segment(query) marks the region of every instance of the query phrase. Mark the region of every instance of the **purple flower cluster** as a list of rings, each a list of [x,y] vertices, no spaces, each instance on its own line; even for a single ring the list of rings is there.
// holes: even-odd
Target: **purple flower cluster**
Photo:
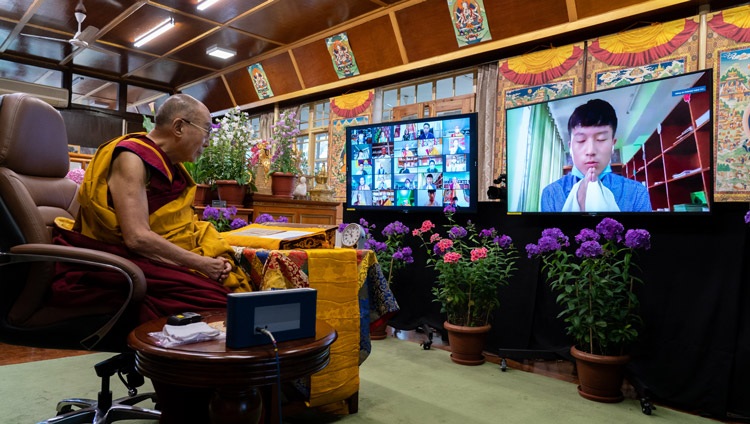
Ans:
[[[284,216],[279,216],[279,217],[275,219],[272,215],[263,213],[265,214],[263,214],[259,215],[254,221],[254,223],[258,224],[270,222],[287,223],[288,221],[288,217]]]
[[[512,239],[510,236],[506,235],[501,235],[503,236],[496,236],[493,240],[493,242],[501,247],[501,248],[506,249],[512,246]]]
[[[409,233],[409,228],[405,225],[399,221],[395,221],[390,223],[382,230],[381,234],[386,237],[397,235],[405,235]]]
[[[369,238],[365,240],[364,244],[364,248],[372,250],[377,253],[378,252],[382,252],[386,251],[387,247],[387,245],[385,242],[381,242],[371,238]]]
[[[412,255],[412,249],[409,247],[399,248],[393,255],[393,259],[400,260],[404,261],[405,263],[410,264],[414,262],[414,259]]]
[[[596,227],[596,232],[602,236],[606,240],[612,240],[618,242],[622,241],[622,237],[624,230],[624,226],[617,221],[611,218],[604,218]]]
[[[221,209],[208,206],[203,211],[202,219],[209,222],[220,232],[232,230],[247,226],[248,224],[243,218],[235,218],[237,211],[236,207],[221,208]]]
[[[587,241],[598,241],[600,238],[600,234],[593,230],[588,228],[583,228],[579,234],[575,236],[575,240],[578,244],[582,244]]]
[[[602,246],[600,245],[598,241],[592,240],[587,240],[580,244],[580,246],[575,253],[577,257],[584,258],[593,258],[597,257],[602,256],[603,252]]]
[[[750,209],[745,215],[744,220],[746,224],[750,224]]]
[[[468,232],[467,231],[464,227],[458,226],[457,225],[452,227],[449,229],[448,234],[450,238],[455,240],[457,239],[461,239],[467,236]]]
[[[450,204],[446,204],[443,210],[443,213],[447,214],[451,214],[456,212],[456,207]]]
[[[85,173],[85,170],[80,168],[76,168],[78,169],[73,169],[68,172],[66,176],[69,179],[75,182],[80,185],[83,181]]]
[[[624,245],[632,249],[642,249],[647,250],[651,248],[650,241],[650,236],[649,232],[643,229],[631,229],[626,232]]]

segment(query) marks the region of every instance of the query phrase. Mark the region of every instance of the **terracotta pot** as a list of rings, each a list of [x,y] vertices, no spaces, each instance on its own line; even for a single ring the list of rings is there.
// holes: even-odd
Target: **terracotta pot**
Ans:
[[[296,180],[296,175],[291,173],[286,173],[274,172],[271,176],[271,187],[272,195],[276,197],[292,198]]]
[[[370,328],[370,340],[382,340],[387,338],[387,322],[385,320]]]
[[[203,206],[207,205],[211,203],[211,189],[210,185],[204,184],[197,184],[195,193],[194,202],[194,206]]]
[[[239,185],[237,181],[233,180],[217,180],[215,182],[217,189],[219,200],[225,201],[227,206],[232,206],[240,208],[243,207],[246,190],[246,185]]]
[[[488,325],[477,327],[466,327],[451,324],[445,320],[444,328],[448,333],[448,338],[451,349],[451,360],[455,363],[463,365],[481,365],[486,361],[483,353],[486,337],[492,326]]]
[[[618,356],[605,356],[592,354],[581,351],[572,346],[570,350],[571,354],[576,360],[576,367],[580,384],[578,387],[578,391],[581,396],[587,399],[600,402],[611,403],[621,402],[624,398],[621,390],[623,382],[625,365],[629,362],[630,358],[628,355]]]

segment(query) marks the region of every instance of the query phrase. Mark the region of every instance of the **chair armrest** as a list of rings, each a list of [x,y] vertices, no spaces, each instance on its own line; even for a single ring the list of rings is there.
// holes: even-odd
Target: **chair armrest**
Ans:
[[[92,266],[106,268],[119,272],[126,278],[129,286],[129,291],[125,302],[109,321],[93,334],[81,341],[82,345],[89,349],[93,348],[113,327],[131,303],[141,303],[145,297],[147,286],[147,282],[142,270],[132,262],[120,256],[105,252],[84,248],[39,243],[18,245],[11,247],[9,252],[0,252],[0,266],[12,263],[35,262],[60,262],[75,263]]]

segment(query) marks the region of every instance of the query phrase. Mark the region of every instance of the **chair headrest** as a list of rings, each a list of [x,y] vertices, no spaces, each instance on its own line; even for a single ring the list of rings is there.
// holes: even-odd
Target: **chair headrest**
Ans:
[[[67,136],[63,119],[60,113],[50,105],[35,97],[24,93],[15,93],[2,96],[2,100],[0,104],[0,166],[9,168],[19,174],[43,177],[64,177],[69,170],[69,161]]]

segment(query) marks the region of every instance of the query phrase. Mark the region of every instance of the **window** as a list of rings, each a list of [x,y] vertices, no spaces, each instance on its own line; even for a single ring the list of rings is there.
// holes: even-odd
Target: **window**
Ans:
[[[300,121],[299,127],[300,133],[297,139],[297,147],[301,153],[302,159],[302,164],[301,166],[303,174],[315,174],[322,168],[328,168],[328,137],[330,118],[330,103],[327,99],[319,102],[311,103],[300,106],[298,117]]]
[[[438,112],[434,106],[436,101],[474,95],[477,75],[476,70],[470,69],[431,77],[430,79],[413,81],[396,86],[386,87],[382,93],[382,108],[381,113],[382,121],[387,121],[435,116]],[[393,114],[395,108],[398,112]]]

